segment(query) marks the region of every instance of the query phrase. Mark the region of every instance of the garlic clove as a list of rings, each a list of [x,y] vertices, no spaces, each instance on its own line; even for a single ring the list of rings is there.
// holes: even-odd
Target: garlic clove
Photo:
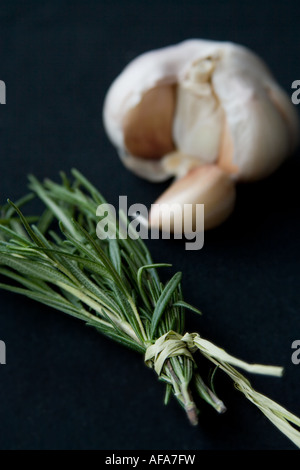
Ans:
[[[223,149],[221,144],[219,159],[221,167],[235,175],[236,179],[246,181],[262,179],[268,176],[279,167],[282,162],[288,157],[294,147],[291,143],[291,135],[293,142],[298,141],[295,137],[299,132],[299,119],[288,97],[275,81],[265,64],[254,54],[244,47],[231,45],[224,50],[224,55],[213,75],[212,80],[215,92],[225,113],[227,129],[223,128]],[[232,156],[230,159],[230,145],[232,149]]]
[[[290,97],[288,97],[276,83],[272,82],[267,88],[267,92],[271,100],[274,104],[281,115],[287,126],[290,138],[290,151],[293,152],[299,143],[300,139],[299,126],[299,119],[298,114],[294,106],[291,105]]]
[[[288,128],[282,116],[263,90],[258,91],[251,88],[247,92],[244,86],[243,91],[240,97],[239,104],[235,107],[232,102],[229,110],[225,110],[232,147],[233,153],[231,163],[238,168],[236,173],[237,179],[248,181],[260,179],[268,176],[277,169],[290,152],[290,141]],[[230,162],[229,158],[226,162]]]
[[[224,118],[223,111],[217,102],[212,90],[202,96],[196,95],[189,88],[178,86],[176,110],[174,118],[173,131],[175,146],[183,153],[190,156],[196,157],[206,163],[212,163],[218,158],[219,144],[222,132]]]
[[[171,220],[171,230],[175,233],[181,234],[185,228],[183,227],[185,204],[193,204],[193,216],[195,216],[195,204],[204,204],[204,229],[207,230],[215,227],[224,221],[231,213],[234,207],[236,194],[235,188],[235,184],[231,177],[222,170],[217,165],[211,164],[207,164],[193,169],[186,175],[182,178],[175,181],[156,201],[152,206],[149,216],[149,223],[151,227],[160,229]],[[196,227],[193,223],[193,231]]]
[[[217,163],[219,167],[229,174],[233,175],[237,175],[238,171],[239,170],[237,166],[233,164],[234,146],[233,141],[228,124],[226,119],[224,119],[224,123],[223,128],[220,145],[219,151],[219,155]]]
[[[158,159],[175,149],[172,134],[173,117],[175,108],[175,95],[176,87],[173,85],[161,85],[148,90],[142,97],[140,101],[136,106],[129,110],[125,117],[123,122],[124,142],[127,151],[137,157],[143,158]]]

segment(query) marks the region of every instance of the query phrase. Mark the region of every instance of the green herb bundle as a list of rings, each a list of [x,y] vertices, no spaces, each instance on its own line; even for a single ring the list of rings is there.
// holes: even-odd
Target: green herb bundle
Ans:
[[[282,368],[250,364],[235,358],[197,333],[185,333],[184,328],[185,310],[199,311],[184,301],[181,288],[181,273],[177,273],[164,285],[158,275],[158,269],[171,265],[154,263],[145,244],[131,228],[124,214],[119,214],[124,224],[118,225],[112,217],[108,219],[110,224],[114,224],[116,238],[98,237],[95,230],[100,218],[96,215],[98,206],[107,202],[82,174],[73,169],[71,181],[63,173],[61,185],[48,180],[41,183],[31,176],[29,186],[31,193],[14,204],[10,201],[1,209],[0,228],[0,275],[10,279],[10,283],[0,283],[1,288],[26,296],[82,320],[103,334],[143,355],[146,365],[154,369],[166,386],[165,404],[173,394],[186,412],[191,424],[197,424],[198,410],[191,393],[191,385],[195,393],[221,413],[226,409],[222,401],[216,396],[212,384],[208,385],[198,370],[195,355],[197,351],[217,368],[223,370],[233,381],[236,387],[253,403],[289,438],[300,448],[300,434],[296,427],[300,427],[300,419],[270,399],[254,390],[248,380],[234,368],[238,367],[250,372],[272,375],[282,375]],[[45,204],[45,210],[40,217],[25,217],[19,209],[35,196]],[[130,237],[126,236],[127,230],[131,230]]]

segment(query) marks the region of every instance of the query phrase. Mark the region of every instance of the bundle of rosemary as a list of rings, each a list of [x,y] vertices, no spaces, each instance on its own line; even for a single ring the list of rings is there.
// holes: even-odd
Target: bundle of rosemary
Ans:
[[[102,227],[96,214],[98,206],[106,203],[103,197],[82,174],[74,169],[72,181],[62,174],[62,183],[58,184],[48,180],[41,183],[31,176],[29,187],[32,192],[14,204],[10,201],[1,208],[0,231],[0,275],[10,279],[11,283],[0,283],[1,288],[29,297],[79,319],[92,326],[108,337],[142,354],[147,366],[153,368],[166,386],[165,404],[173,394],[186,412],[191,423],[196,426],[198,410],[191,393],[191,384],[198,395],[221,414],[227,408],[199,373],[194,355],[197,351],[217,368],[223,370],[233,381],[236,387],[253,403],[289,438],[300,448],[300,419],[270,399],[254,390],[248,380],[236,370],[234,366],[250,372],[271,375],[282,375],[282,369],[278,367],[248,364],[232,356],[198,334],[184,333],[184,318],[186,309],[201,313],[183,300],[181,285],[181,273],[177,273],[164,285],[158,275],[158,269],[170,264],[154,264],[145,244],[132,229],[124,214],[120,214],[123,224],[118,224],[111,215],[107,214],[109,224],[114,224],[115,238],[105,237],[107,227]],[[36,196],[46,205],[45,210],[40,217],[25,217],[19,209]],[[96,225],[98,230],[103,230],[101,238],[96,233]],[[132,231],[127,237],[127,229]]]

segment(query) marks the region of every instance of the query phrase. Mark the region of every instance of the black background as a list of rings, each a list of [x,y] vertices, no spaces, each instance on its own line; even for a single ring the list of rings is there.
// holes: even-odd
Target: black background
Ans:
[[[25,192],[28,173],[57,180],[59,171],[77,167],[97,186],[109,201],[118,206],[118,195],[128,195],[129,203],[142,202],[149,205],[167,185],[153,185],[135,177],[123,167],[105,134],[102,123],[102,107],[105,94],[111,82],[129,61],[142,52],[190,38],[202,38],[234,41],[248,46],[265,59],[284,89],[291,95],[291,83],[300,77],[299,32],[300,5],[293,1],[157,1],[32,1],[0,1],[0,79],[5,81],[7,89],[7,104],[0,107],[0,200],[16,199]],[[219,373],[216,382],[217,390],[228,406],[228,412],[221,416],[203,405],[199,428],[192,428],[174,399],[167,408],[163,404],[163,386],[138,355],[100,336],[77,321],[16,295],[0,292],[0,338],[7,343],[7,366],[0,366],[0,449],[123,449],[178,450],[201,449],[295,449],[294,445],[285,437]],[[299,152],[266,181],[238,187],[238,199],[235,212],[223,226],[206,234],[204,248],[197,252],[185,252],[183,243],[165,240],[148,241],[155,261],[173,263],[174,268],[164,272],[165,279],[178,269],[184,271],[183,286],[186,300],[198,306],[205,314],[200,318],[193,314],[188,316],[187,331],[197,331],[244,360],[285,366],[283,379],[255,376],[251,380],[255,387],[300,416],[299,390],[300,367],[291,363],[291,342],[300,338],[299,325],[300,302],[299,289]]]

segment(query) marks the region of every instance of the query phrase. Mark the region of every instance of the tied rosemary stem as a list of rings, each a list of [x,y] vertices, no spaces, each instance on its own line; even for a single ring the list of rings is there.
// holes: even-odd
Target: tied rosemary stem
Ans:
[[[188,418],[189,422],[194,426],[198,424],[198,410],[196,405],[193,400],[191,391],[189,387],[191,376],[190,379],[185,379],[183,375],[184,367],[181,363],[182,358],[178,357],[174,357],[167,361],[164,367],[164,371],[167,376],[170,380],[170,384],[172,385],[174,395],[184,409]],[[175,370],[179,371],[179,374],[175,373]],[[190,360],[187,361],[191,362]]]
[[[98,225],[97,207],[107,202],[93,185],[77,170],[72,170],[72,180],[62,173],[60,184],[47,180],[41,183],[30,175],[30,193],[14,204],[9,201],[0,210],[0,275],[7,281],[0,283],[0,288],[26,296],[83,321],[111,339],[142,354],[146,365],[154,369],[160,380],[166,384],[165,404],[173,394],[185,411],[190,422],[194,425],[198,422],[198,410],[190,390],[220,413],[226,411],[225,404],[216,396],[213,385],[208,386],[198,369],[195,353],[200,354],[213,366],[227,374],[242,393],[276,426],[300,448],[300,420],[281,406],[254,390],[248,380],[234,368],[238,367],[252,373],[281,376],[282,368],[246,363],[232,356],[197,333],[185,333],[184,328],[185,311],[189,309],[199,314],[199,310],[184,301],[181,286],[181,273],[174,274],[168,282],[162,283],[158,273],[161,268],[169,268],[169,264],[153,262],[148,249],[121,212],[120,217],[131,236],[117,223],[112,214],[108,213],[108,223],[117,237],[107,237],[107,231]],[[39,199],[46,205],[42,216],[23,215],[20,209],[35,197]]]

